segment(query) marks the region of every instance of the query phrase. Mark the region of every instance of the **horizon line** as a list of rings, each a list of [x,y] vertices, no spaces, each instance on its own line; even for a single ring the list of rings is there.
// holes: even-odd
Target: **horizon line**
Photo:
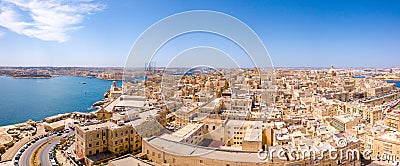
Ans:
[[[46,67],[61,68],[125,68],[125,66],[62,66],[40,65],[29,65],[25,66],[21,65],[19,66],[7,65],[1,66],[0,64],[0,68],[42,68]],[[310,69],[319,68],[323,69],[332,67],[330,66],[278,66],[276,67],[272,67],[275,69],[282,69],[286,68],[291,69],[301,68],[305,69],[309,68]],[[335,69],[364,69],[368,68],[379,69],[385,69],[400,68],[400,66],[398,67],[372,67],[368,66],[362,67],[336,67],[333,65]],[[164,66],[158,66],[155,68],[167,68]],[[169,67],[172,68],[188,68],[183,66],[184,67]],[[246,67],[249,68],[255,68],[253,67]]]

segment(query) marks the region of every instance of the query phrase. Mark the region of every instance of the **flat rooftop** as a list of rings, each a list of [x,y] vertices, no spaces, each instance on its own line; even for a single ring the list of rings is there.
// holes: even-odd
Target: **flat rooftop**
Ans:
[[[245,131],[245,135],[243,139],[245,141],[261,141],[262,139],[262,130],[263,122],[261,121],[246,121],[247,125],[249,125]]]
[[[114,123],[110,122],[104,122],[106,123],[101,123],[95,124],[84,126],[79,125],[78,127],[83,131],[86,132],[94,131],[102,128],[106,128],[117,127],[118,125]]]
[[[171,135],[173,135],[181,137],[186,138],[191,135],[202,127],[203,127],[204,124],[190,123],[188,124],[182,128],[178,130]]]
[[[348,114],[344,114],[340,115],[337,115],[333,117],[343,123],[346,123],[356,120],[356,117],[353,116]]]
[[[224,150],[206,147],[198,146],[176,142],[168,140],[158,137],[152,137],[146,140],[148,143],[163,150],[168,153],[181,155],[186,156],[200,156],[207,159],[234,162],[242,163],[243,162],[254,163],[258,163],[261,161],[258,157],[257,152],[241,151],[236,151]]]
[[[152,109],[154,110],[149,110],[141,112],[138,115],[138,119],[136,119],[132,121],[128,122],[129,123],[133,125],[133,126],[137,126],[141,124],[145,121],[146,121],[148,117],[157,115],[158,110]]]
[[[195,132],[199,130],[200,128],[204,126],[204,124],[190,123],[188,124],[182,128],[171,134],[165,134],[160,137],[166,139],[173,141],[179,142],[191,136]]]
[[[390,131],[384,134],[379,137],[381,139],[386,140],[397,143],[398,144],[400,144],[400,132],[392,132]]]
[[[127,107],[142,108],[145,104],[146,102],[145,101],[129,100],[122,100],[118,101],[115,105],[115,107]]]
[[[109,161],[109,165],[112,166],[151,166],[155,165],[155,163],[151,163],[151,164],[138,159],[133,157],[134,156],[128,155],[130,156],[124,156],[120,158],[112,159],[114,160]]]

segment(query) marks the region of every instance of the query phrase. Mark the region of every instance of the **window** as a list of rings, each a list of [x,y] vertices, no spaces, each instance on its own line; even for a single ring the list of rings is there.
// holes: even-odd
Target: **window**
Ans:
[[[155,156],[155,154],[156,153],[152,152],[152,156]]]
[[[158,158],[161,158],[161,154],[158,154]]]
[[[93,154],[92,153],[92,151],[89,151],[89,155]]]
[[[97,138],[101,137],[99,136],[101,135],[97,134]]]
[[[145,151],[148,153],[146,154],[149,154],[149,150]]]
[[[200,160],[200,163],[203,163],[203,160]]]
[[[92,144],[89,144],[89,147],[92,147]]]
[[[96,142],[96,145],[99,145],[99,142]]]

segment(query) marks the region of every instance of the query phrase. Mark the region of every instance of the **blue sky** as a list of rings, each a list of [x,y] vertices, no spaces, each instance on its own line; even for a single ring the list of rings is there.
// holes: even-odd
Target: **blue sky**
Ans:
[[[210,1],[206,0],[196,1],[177,1],[155,0],[135,1],[113,0],[92,1],[82,0],[70,2],[37,0],[28,1],[24,0],[9,1],[3,0],[0,4],[0,66],[123,66],[132,45],[138,36],[150,26],[159,20],[176,13],[191,10],[212,10],[222,12],[236,17],[251,27],[259,36],[266,46],[273,62],[275,67],[327,67],[333,64],[338,67],[400,67],[400,1],[379,0],[369,1],[341,0],[325,1],[288,1],[284,0],[274,1]],[[214,46],[230,49],[237,57],[240,62],[241,53],[234,47],[230,48],[228,43],[222,39],[211,35],[194,34],[178,38],[159,52],[159,64],[166,64],[168,60],[162,57],[168,54],[175,54],[192,46],[210,44]]]

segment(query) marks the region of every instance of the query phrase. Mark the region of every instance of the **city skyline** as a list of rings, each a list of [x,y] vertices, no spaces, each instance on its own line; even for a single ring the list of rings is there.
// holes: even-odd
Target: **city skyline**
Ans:
[[[358,0],[305,0],[301,1],[243,0],[227,1],[198,0],[188,1],[136,0],[132,1],[90,0],[0,0],[0,161],[0,165],[31,166],[101,166],[128,166],[132,165],[151,166],[169,165],[174,166],[230,166],[235,165],[258,166],[283,165],[347,166],[382,165],[400,165],[400,68],[399,64],[400,40],[400,1]]]
[[[399,67],[396,63],[399,59],[398,53],[400,49],[395,44],[400,42],[400,20],[400,3],[396,1],[386,1],[382,3],[378,1],[304,1],[300,2],[284,1],[256,1],[252,2],[240,1],[231,2],[227,1],[214,2],[210,1],[193,1],[189,2],[177,1],[135,1],[131,2],[109,1],[79,1],[72,3],[65,3],[38,1],[33,1],[28,5],[22,1],[9,1],[5,0],[0,2],[0,50],[1,66],[87,66],[122,67],[133,43],[140,34],[153,24],[163,18],[173,14],[191,10],[209,10],[221,12],[234,16],[248,25],[256,32],[268,49],[273,63],[275,67],[328,67],[333,64],[336,68],[359,67]],[[220,37],[207,34],[189,34],[176,39],[171,43],[162,48],[159,53],[161,58],[156,61],[161,66],[169,61],[161,55],[174,55],[189,47],[201,45],[212,46],[220,48],[234,56],[242,57],[239,48],[232,47],[230,42]],[[62,16],[66,19],[56,19]]]

